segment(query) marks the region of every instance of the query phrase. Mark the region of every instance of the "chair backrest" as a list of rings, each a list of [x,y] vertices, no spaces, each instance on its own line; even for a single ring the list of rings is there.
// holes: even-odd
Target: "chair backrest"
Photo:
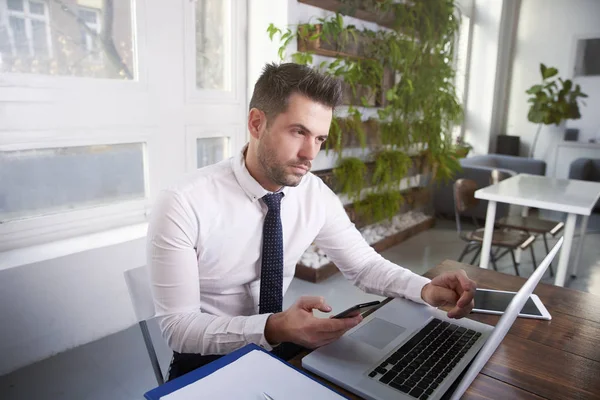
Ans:
[[[455,209],[459,214],[463,213],[479,204],[479,200],[475,198],[475,192],[478,188],[477,183],[473,180],[461,178],[457,180],[454,184],[454,195]]]
[[[148,271],[145,265],[124,271],[124,276],[128,289],[133,307],[153,369],[158,385],[164,384],[164,378],[148,327],[147,321],[155,316],[155,311],[153,299],[150,286]]]
[[[454,183],[453,190],[453,194],[455,209],[455,216],[457,231],[460,236],[462,229],[460,217],[463,213],[475,207],[479,204],[479,200],[475,198],[474,193],[478,188],[477,183],[473,180],[461,178]],[[473,220],[476,226],[477,226],[476,220],[473,216]]]
[[[495,184],[500,182],[501,178],[501,175],[499,170],[495,169],[493,169],[491,173],[491,184]]]
[[[150,319],[155,316],[155,311],[153,299],[150,286],[148,271],[146,266],[139,267],[127,270],[124,273],[125,280],[127,285],[134,310],[138,322]]]

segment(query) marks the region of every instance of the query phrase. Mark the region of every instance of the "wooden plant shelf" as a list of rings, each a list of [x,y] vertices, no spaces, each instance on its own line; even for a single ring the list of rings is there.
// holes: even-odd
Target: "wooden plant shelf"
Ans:
[[[298,2],[324,9],[329,11],[336,12],[362,20],[376,23],[387,28],[394,29],[395,21],[395,17],[393,13],[389,13],[382,17],[381,17],[374,13],[365,9],[357,8],[353,14],[347,13],[348,5],[346,5],[340,0],[298,0]]]
[[[316,171],[312,173],[322,179],[325,184],[332,190],[336,193],[339,194],[337,187],[337,182],[334,174],[333,169],[323,169],[325,170]],[[411,156],[413,164],[409,170],[406,176],[409,177],[415,176],[424,172],[424,167],[425,165],[423,156],[419,154]],[[374,162],[366,162],[367,170],[367,180],[374,170],[375,164]]]
[[[371,245],[377,252],[381,252],[390,248],[402,242],[415,235],[433,227],[435,224],[435,219],[432,217],[429,218],[415,225],[397,233],[387,237]],[[311,282],[316,283],[320,282],[339,272],[334,263],[331,262],[317,269],[309,267],[299,263],[296,266],[295,277]]]
[[[326,38],[320,37],[310,40],[306,38],[315,33],[320,33],[322,28],[321,23],[314,25],[314,31],[306,32],[307,26],[300,26],[297,38],[297,48],[298,52],[307,52],[318,55],[336,58],[351,58],[361,60],[365,60],[369,58],[364,55],[365,49],[369,48],[372,40],[371,38],[357,34],[356,40],[353,35],[349,35],[348,42],[342,46],[339,42],[339,38],[333,37]],[[385,95],[387,89],[392,88],[395,83],[395,72],[389,68],[384,68],[382,80],[375,88],[364,85],[356,84],[355,95],[350,85],[344,83],[342,105],[348,105],[374,107],[386,106],[388,102]],[[361,98],[366,98],[366,104],[362,103]]]
[[[306,32],[306,25],[300,25],[297,40],[297,48],[299,52],[310,52],[318,55],[337,58],[344,57],[356,59],[367,59],[363,53],[365,49],[370,47],[371,39],[356,32],[356,38],[352,35],[348,35],[348,42],[341,46],[339,37],[332,37],[324,38],[323,36],[310,40],[305,37],[322,32],[322,24],[314,24],[314,31]]]
[[[353,121],[347,118],[335,118],[342,132],[341,145],[341,149],[354,148],[360,148],[361,146],[359,135],[355,128]],[[361,122],[362,128],[365,134],[365,145],[370,148],[376,147],[381,144],[379,129],[379,121],[375,119],[369,119],[369,120]],[[332,142],[336,142],[337,138],[335,137],[331,137]]]
[[[370,87],[363,85],[356,85],[356,94],[355,96],[351,86],[344,81],[342,87],[343,92],[342,97],[342,105],[364,106],[361,100],[363,96],[366,100],[366,106],[371,107],[375,107],[379,105],[380,94],[380,90],[376,90]]]

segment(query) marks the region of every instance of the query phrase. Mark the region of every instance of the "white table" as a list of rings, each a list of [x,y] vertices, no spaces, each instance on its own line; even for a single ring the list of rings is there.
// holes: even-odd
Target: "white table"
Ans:
[[[488,201],[485,228],[480,263],[481,268],[488,269],[492,235],[494,226],[497,202],[513,204],[528,207],[564,212],[568,214],[564,230],[565,240],[562,247],[555,279],[555,285],[564,286],[568,268],[569,257],[576,224],[577,215],[583,216],[581,227],[581,235],[574,262],[574,269],[573,274],[575,274],[583,244],[588,218],[600,196],[600,183],[575,180],[561,179],[525,174],[519,174],[495,184],[478,190],[474,193],[476,198]]]

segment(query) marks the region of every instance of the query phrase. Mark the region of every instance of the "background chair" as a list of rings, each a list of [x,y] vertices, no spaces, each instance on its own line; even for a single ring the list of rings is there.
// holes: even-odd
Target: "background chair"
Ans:
[[[493,170],[499,171],[500,179],[505,179],[520,173],[526,173],[536,175],[545,175],[546,165],[545,161],[514,156],[490,154],[465,158],[460,160],[462,170],[456,173],[455,179],[469,179],[475,181],[479,187],[484,187],[490,185],[490,175]],[[449,217],[454,216],[455,211],[451,200],[453,196],[453,182],[435,184],[433,191],[433,206],[436,215]],[[479,218],[477,219],[484,220],[486,216],[487,202],[483,201],[464,212],[464,216]],[[496,213],[497,217],[503,217],[508,215],[509,205],[504,203],[498,203]]]
[[[549,254],[549,248],[547,240],[547,235],[555,236],[565,227],[563,222],[552,221],[539,218],[535,216],[530,216],[525,213],[522,216],[510,215],[500,218],[495,221],[495,226],[498,228],[503,228],[521,230],[537,236],[537,235],[541,235],[543,238],[546,254]],[[498,183],[501,179],[501,175],[498,170],[493,170],[491,176],[492,184]],[[549,268],[551,276],[555,276],[551,262]]]
[[[126,270],[124,274],[129,293],[134,310],[144,341],[153,369],[158,385],[164,384],[164,378],[152,340],[148,328],[147,321],[155,316],[155,312],[153,300],[151,292],[147,268],[143,266],[132,269]]]
[[[474,264],[481,251],[484,233],[484,228],[480,228],[476,218],[472,218],[475,225],[476,229],[472,231],[465,231],[462,229],[461,218],[465,212],[474,207],[480,202],[475,198],[474,194],[478,187],[476,181],[465,179],[458,179],[454,185],[454,193],[455,215],[457,230],[460,238],[467,243],[458,259],[459,263],[468,253],[475,252],[470,264]],[[524,250],[530,248],[534,269],[536,265],[534,250],[532,245],[536,237],[522,230],[504,229],[500,230],[494,229],[492,239],[492,248],[495,247],[496,251],[490,251],[490,259],[495,270],[497,270],[496,261],[509,253],[511,256],[516,275],[520,275],[518,267],[519,264],[515,257],[515,250],[519,249]]]

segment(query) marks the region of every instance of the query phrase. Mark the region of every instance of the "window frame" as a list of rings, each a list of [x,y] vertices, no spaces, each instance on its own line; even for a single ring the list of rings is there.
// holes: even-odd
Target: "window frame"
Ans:
[[[7,151],[99,145],[142,143],[144,165],[144,197],[94,206],[82,207],[67,211],[54,212],[43,215],[17,218],[0,223],[0,252],[43,243],[122,226],[146,222],[150,207],[150,184],[148,154],[148,147],[152,145],[153,130],[137,128],[135,133],[125,128],[105,129],[87,130],[85,136],[77,131],[66,132],[65,130],[58,131],[30,132],[18,131],[2,132],[0,136],[0,151]]]
[[[231,83],[231,91],[224,91],[212,89],[198,89],[196,79],[196,8],[198,1],[182,0],[184,9],[184,19],[183,24],[184,30],[185,78],[186,100],[187,104],[201,104],[217,102],[221,104],[239,104],[246,101],[243,97],[243,92],[239,90],[243,79],[234,73],[235,69],[234,66],[242,63],[246,63],[246,59],[242,59],[239,55],[245,53],[242,47],[246,44],[238,41],[232,39],[237,37],[240,31],[246,31],[247,27],[247,16],[245,12],[245,7],[233,7],[233,2],[238,0],[219,0],[222,1],[228,1],[231,9],[230,34],[230,48],[228,49],[231,53],[231,61],[229,69],[229,79]]]
[[[236,134],[245,128],[242,125],[188,125],[185,127],[186,143],[186,170],[189,172],[198,169],[197,150],[197,139],[222,138],[228,138],[228,157],[234,156],[234,152],[241,144],[237,137],[240,135]]]
[[[468,102],[469,85],[469,81],[471,61],[473,36],[474,22],[474,14],[475,0],[462,0],[457,3],[456,9],[460,20],[464,17],[469,18],[467,45],[467,54],[465,64],[465,69],[464,84],[462,92],[462,104],[464,115],[463,120],[458,131],[457,138],[463,138],[465,134],[466,107]],[[455,72],[458,64],[458,52],[460,37],[460,28],[455,40],[455,48],[453,64]],[[456,82],[456,75],[455,77],[455,84]]]
[[[78,15],[80,11],[90,12],[94,14],[96,18],[96,23],[92,24],[86,21],[85,22],[88,28],[96,32],[96,34],[101,34],[101,25],[99,22],[100,14],[100,10],[88,7],[78,5],[77,7]],[[87,51],[93,54],[95,50],[94,46],[96,46],[92,37],[82,28],[80,28],[81,33],[83,38],[85,38],[85,46]],[[94,63],[101,64],[104,59],[104,52],[99,52],[90,58]]]
[[[48,53],[44,57],[53,58],[53,50],[50,26],[50,21],[49,8],[46,0],[33,0],[34,3],[41,3],[45,11],[43,15],[30,13],[30,3],[32,0],[22,0],[23,4],[23,11],[12,10],[8,8],[8,0],[0,0],[0,15],[5,15],[4,25],[7,28],[11,51],[13,56],[17,55],[14,33],[9,22],[11,17],[20,19],[24,21],[25,31],[28,49],[28,57],[36,57],[35,51],[33,33],[32,22],[33,20],[45,23],[46,37],[46,42]]]
[[[135,62],[133,67],[134,79],[129,80],[121,79],[106,79],[89,77],[69,76],[61,75],[53,76],[41,74],[25,73],[12,73],[0,74],[0,89],[8,88],[65,90],[86,93],[92,90],[100,95],[113,95],[117,92],[143,92],[148,90],[148,76],[146,46],[147,34],[144,29],[143,23],[146,19],[147,5],[145,0],[126,0],[130,3],[131,15],[132,50],[135,55]],[[13,101],[17,102],[28,101],[36,101],[31,91],[11,90],[9,98],[3,98],[3,101]],[[0,7],[5,3],[0,0]],[[43,97],[39,101],[44,101]]]

